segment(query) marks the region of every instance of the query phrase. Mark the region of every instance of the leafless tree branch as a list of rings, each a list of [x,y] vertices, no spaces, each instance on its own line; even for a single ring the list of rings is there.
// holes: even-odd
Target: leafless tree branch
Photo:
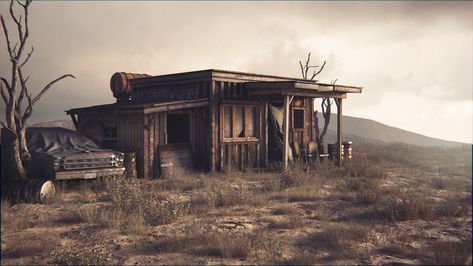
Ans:
[[[7,80],[5,77],[1,77],[1,86],[0,90],[2,99],[6,104],[5,114],[6,122],[1,124],[12,133],[13,139],[10,157],[12,158],[19,177],[25,177],[26,172],[22,164],[21,159],[30,158],[25,136],[26,124],[27,119],[32,115],[33,109],[33,105],[57,82],[65,78],[70,77],[75,78],[70,74],[64,75],[50,82],[33,98],[29,90],[27,83],[29,76],[23,75],[23,68],[29,61],[34,51],[34,46],[31,47],[31,51],[24,56],[24,51],[28,41],[29,33],[28,19],[29,15],[28,10],[32,0],[26,0],[24,3],[19,0],[11,0],[10,5],[10,14],[13,21],[16,25],[19,41],[12,48],[12,39],[7,27],[4,17],[0,15],[1,22],[6,40],[6,44],[10,58],[11,64],[11,79]],[[20,15],[16,14],[14,8],[15,2],[23,9]],[[21,109],[25,108],[24,113]]]
[[[3,16],[0,16],[0,18],[2,25],[4,34],[6,38],[7,46],[8,51],[11,58],[13,58],[15,57],[14,50],[12,50],[10,38],[8,33],[8,29],[7,27],[4,19]]]
[[[70,77],[76,79],[74,78],[76,77],[71,74],[66,74],[52,81],[48,84],[34,97],[32,101],[32,105],[34,105],[50,88],[53,84],[65,78]]]
[[[32,45],[31,50],[27,55],[26,59],[20,64],[20,67],[22,67],[27,63],[34,51],[34,47]]]

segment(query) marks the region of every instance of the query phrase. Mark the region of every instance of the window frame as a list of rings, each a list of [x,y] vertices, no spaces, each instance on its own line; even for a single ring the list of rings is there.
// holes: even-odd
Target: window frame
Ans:
[[[221,142],[258,142],[260,139],[260,124],[259,105],[257,102],[227,101],[222,101],[220,108],[220,138]],[[243,129],[245,133],[245,137],[235,137],[236,132],[235,131],[236,111],[239,106],[243,107],[244,113],[244,118]],[[231,132],[231,137],[225,137],[225,107],[227,107],[230,106],[232,111],[231,116],[232,121],[230,122]],[[251,110],[253,107],[255,111],[254,118],[254,127],[253,131],[255,136],[248,137],[248,130],[246,122],[251,114]]]
[[[291,129],[294,131],[303,131],[305,130],[306,112],[306,108],[304,107],[292,107],[291,114],[292,117],[291,122]],[[303,112],[302,123],[302,128],[296,128],[295,125],[295,121],[294,116],[295,118],[295,113],[296,109],[297,111],[301,111]]]

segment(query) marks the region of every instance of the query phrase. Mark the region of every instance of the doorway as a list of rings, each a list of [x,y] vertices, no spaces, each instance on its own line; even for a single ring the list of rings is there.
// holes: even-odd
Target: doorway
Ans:
[[[167,115],[166,119],[167,133],[167,144],[184,143],[190,143],[189,132],[190,123],[189,118],[189,114],[185,113],[171,113]]]

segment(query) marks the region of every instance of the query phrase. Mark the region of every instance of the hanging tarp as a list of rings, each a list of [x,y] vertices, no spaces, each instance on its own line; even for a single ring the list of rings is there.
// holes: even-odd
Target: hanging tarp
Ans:
[[[270,104],[269,103],[270,118],[272,125],[273,132],[268,133],[273,134],[275,142],[275,147],[272,148],[277,150],[280,151],[282,155],[283,153],[283,148],[284,144],[283,139],[283,132],[284,112],[284,108],[282,107],[277,107]],[[288,153],[288,157],[291,162],[293,160],[292,151],[291,147],[289,145]]]

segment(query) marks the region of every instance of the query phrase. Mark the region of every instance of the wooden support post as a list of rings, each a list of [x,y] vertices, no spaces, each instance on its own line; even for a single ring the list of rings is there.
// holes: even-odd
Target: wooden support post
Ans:
[[[283,161],[284,169],[287,169],[289,158],[289,117],[290,107],[289,109],[290,101],[290,96],[285,94],[284,99],[284,110],[283,131]]]
[[[268,104],[268,100],[265,100],[264,103],[264,114],[263,118],[264,132],[265,135],[264,136],[265,141],[264,142],[264,166],[267,167],[268,165],[268,154],[269,156],[268,141],[269,135],[268,128],[269,108]]]
[[[338,147],[337,164],[340,168],[342,160],[342,100],[340,97],[339,99],[335,99],[335,100],[337,103],[337,143]]]
[[[217,133],[218,127],[218,117],[217,115],[218,109],[216,97],[216,86],[217,88],[216,82],[212,82],[211,84],[210,93],[210,109],[209,107],[210,113],[210,169],[211,173],[216,171],[217,148],[218,137]]]

